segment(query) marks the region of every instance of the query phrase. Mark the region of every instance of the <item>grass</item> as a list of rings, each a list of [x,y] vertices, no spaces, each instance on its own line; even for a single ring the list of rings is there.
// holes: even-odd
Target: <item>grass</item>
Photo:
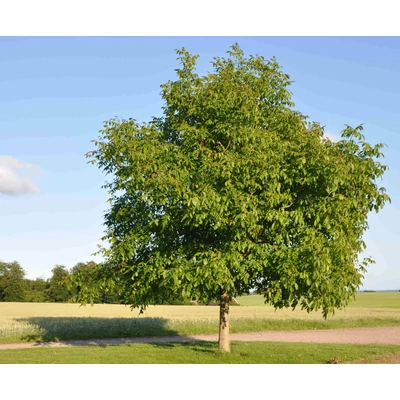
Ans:
[[[218,307],[204,306],[152,306],[140,317],[136,311],[122,305],[99,305],[83,307],[73,304],[0,303],[0,343],[128,337],[207,334],[218,333]],[[216,342],[189,343],[135,344],[115,346],[54,348],[42,348],[0,351],[0,363],[88,364],[163,363],[185,364],[196,363],[228,363],[297,364],[326,363],[333,358],[342,362],[372,362],[377,357],[383,360],[400,357],[400,346],[261,342],[233,342],[231,355],[218,354]],[[279,310],[275,312],[273,308],[263,304],[261,296],[246,296],[239,298],[241,306],[231,307],[231,332],[249,332],[277,330],[332,329],[347,327],[400,326],[400,308],[397,302],[400,298],[397,293],[359,293],[353,306],[337,312],[334,317],[323,320],[320,313],[308,314],[300,310]]]
[[[218,332],[218,307],[206,306],[150,306],[143,315],[139,316],[137,310],[131,311],[130,307],[119,305],[100,305],[81,307],[75,304],[25,303],[0,303],[0,343],[9,343],[25,341],[39,341],[150,336],[208,334]],[[231,307],[231,332],[251,332],[277,330],[330,329],[357,327],[390,326],[400,326],[400,293],[359,293],[354,304],[359,304],[337,312],[335,316],[323,321],[320,313],[308,314],[301,310],[293,311],[289,309],[275,311],[271,306],[264,305],[261,296],[253,295],[239,298],[239,303],[248,305]]]
[[[384,293],[380,292],[374,293],[358,293],[355,301],[349,304],[349,307],[363,307],[386,308],[395,308],[400,309],[400,292],[388,292]]]
[[[355,301],[351,302],[348,306],[350,309],[354,307],[361,308],[391,308],[400,309],[400,292],[381,292],[365,293],[361,292],[357,293]],[[243,296],[236,298],[240,305],[247,306],[262,306],[271,307],[264,304],[264,297],[261,295],[250,295],[246,296]]]
[[[155,364],[294,364],[325,364],[334,358],[341,362],[349,362],[361,359],[365,361],[394,354],[400,354],[400,346],[378,345],[284,343],[278,342],[232,342],[232,354],[219,354],[218,349],[218,344],[211,342],[204,342],[200,343],[176,343],[136,344],[113,346],[109,346],[57,348],[47,348],[12,350],[0,350],[0,364]]]
[[[24,319],[9,320],[9,324],[3,322],[0,328],[0,343],[28,342],[33,341],[56,341],[80,339],[89,339],[155,336],[175,335],[188,336],[198,334],[218,334],[218,320],[194,320],[154,318],[118,318],[78,317],[33,317]],[[233,318],[231,322],[231,333],[282,330],[334,329],[339,328],[386,326],[400,326],[400,319],[380,318],[363,318],[322,320],[283,319],[257,318]]]

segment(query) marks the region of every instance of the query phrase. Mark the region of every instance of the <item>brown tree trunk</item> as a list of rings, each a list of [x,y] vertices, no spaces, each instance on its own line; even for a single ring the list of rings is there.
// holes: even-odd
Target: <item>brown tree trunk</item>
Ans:
[[[229,293],[223,292],[220,298],[220,314],[219,337],[219,351],[224,352],[230,353],[230,347],[229,324]]]

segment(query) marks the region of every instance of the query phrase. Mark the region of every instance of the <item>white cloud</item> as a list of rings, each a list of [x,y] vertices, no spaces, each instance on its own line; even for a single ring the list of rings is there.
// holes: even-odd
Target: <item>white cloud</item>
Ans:
[[[24,162],[11,156],[0,156],[0,194],[14,195],[18,195],[32,193],[38,193],[39,189],[32,180],[30,176],[34,176],[40,174],[41,170],[38,166]]]
[[[337,135],[327,132],[324,133],[324,137],[325,137],[332,141],[333,142],[337,142],[341,140],[341,137]]]

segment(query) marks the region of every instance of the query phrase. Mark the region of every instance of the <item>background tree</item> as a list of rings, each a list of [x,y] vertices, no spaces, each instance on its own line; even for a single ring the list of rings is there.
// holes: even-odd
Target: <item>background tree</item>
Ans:
[[[49,282],[42,278],[36,278],[35,280],[31,280],[27,279],[26,281],[27,285],[27,290],[25,294],[24,301],[29,302],[45,302],[49,300],[48,296],[49,286]]]
[[[324,316],[347,304],[360,286],[365,268],[372,260],[358,258],[365,246],[361,236],[367,227],[368,211],[378,211],[389,198],[376,182],[387,168],[377,161],[383,144],[373,146],[364,141],[362,126],[354,128],[347,126],[342,133],[342,140],[335,144],[324,138],[324,128],[294,109],[289,90],[289,76],[283,73],[275,59],[267,60],[260,56],[245,57],[238,45],[233,45],[226,58],[214,58],[212,72],[202,77],[195,73],[196,58],[184,49],[177,51],[181,64],[176,80],[162,84],[163,116],[139,125],[134,119],[124,120],[112,119],[106,122],[95,145],[96,149],[88,154],[92,161],[112,178],[104,186],[110,193],[110,209],[105,215],[107,249],[101,249],[107,260],[98,279],[98,288],[112,283],[119,286],[124,301],[142,310],[148,305],[162,302],[166,296],[194,298],[204,302],[217,298],[220,303],[220,350],[229,352],[229,300],[254,288],[265,296],[266,301],[278,308],[299,306],[308,311],[322,309]],[[97,293],[93,288],[80,291],[80,301],[92,300]]]
[[[87,288],[96,285],[95,279],[97,272],[103,265],[93,261],[85,262],[81,262],[77,263],[70,271],[69,287],[74,298],[79,298],[79,294],[82,289],[82,284]],[[108,286],[104,286],[98,291],[98,295],[92,299],[93,303],[99,303],[116,304],[120,303],[120,301],[116,287],[112,289]]]
[[[71,291],[68,287],[68,281],[70,274],[66,267],[61,265],[56,265],[52,270],[52,275],[49,281],[48,297],[50,301],[55,302],[67,302],[71,299],[72,295]]]
[[[21,302],[25,301],[25,295],[28,289],[28,287],[25,278],[25,272],[17,261],[15,261],[8,263],[0,261],[0,301],[9,302]]]

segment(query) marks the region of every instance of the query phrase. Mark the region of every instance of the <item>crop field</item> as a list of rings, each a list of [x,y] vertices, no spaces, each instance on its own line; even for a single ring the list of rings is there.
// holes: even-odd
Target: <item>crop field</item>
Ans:
[[[78,304],[28,303],[0,303],[0,343],[8,343],[24,341],[36,341],[150,336],[203,334],[216,333],[218,329],[218,307],[212,306],[151,306],[141,315],[127,306],[119,305],[90,305],[82,307]],[[247,332],[269,330],[334,329],[343,327],[400,326],[400,293],[360,293],[353,304],[344,310],[340,310],[326,320],[317,312],[308,314],[304,311],[287,309],[274,311],[273,307],[264,304],[261,296],[253,295],[238,298],[240,305],[231,307],[231,332]]]

